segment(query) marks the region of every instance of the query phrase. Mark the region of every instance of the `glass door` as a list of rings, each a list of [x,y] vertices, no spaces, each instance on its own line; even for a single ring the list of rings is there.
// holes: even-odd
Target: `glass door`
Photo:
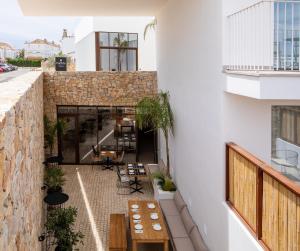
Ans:
[[[62,164],[71,164],[76,163],[77,157],[76,151],[77,153],[76,147],[77,143],[77,139],[76,134],[77,136],[76,116],[74,115],[59,115],[58,118],[64,121],[66,125],[65,129],[62,135],[58,135],[58,148],[63,158]]]
[[[82,164],[90,164],[92,161],[92,146],[97,146],[97,140],[98,134],[97,130],[98,126],[97,108],[95,107],[79,107],[78,119],[79,135],[79,163]]]

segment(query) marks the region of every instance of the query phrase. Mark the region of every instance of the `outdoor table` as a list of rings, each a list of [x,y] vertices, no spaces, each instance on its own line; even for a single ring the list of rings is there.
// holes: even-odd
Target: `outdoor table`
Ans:
[[[157,201],[151,200],[147,201],[139,200],[129,200],[128,203],[129,214],[130,230],[131,235],[132,239],[132,250],[137,251],[138,245],[140,243],[162,243],[164,246],[164,251],[169,251],[169,237],[165,221],[161,210],[159,205]],[[154,230],[153,225],[158,223],[161,227],[161,230]],[[150,217],[152,213],[157,213],[158,219],[154,220]],[[136,230],[135,227],[136,224],[141,224],[143,229],[141,230]],[[140,219],[137,220],[132,217],[136,214],[140,215]],[[154,204],[156,208],[149,208],[148,205],[150,204]],[[133,205],[137,205],[138,207],[137,209],[133,209]]]
[[[59,206],[59,207],[63,204],[68,201],[69,197],[67,194],[59,192],[49,193],[44,199],[44,202],[50,206]]]
[[[148,174],[146,169],[144,165],[140,163],[136,164],[127,163],[127,173],[128,177],[134,177],[134,181],[132,183],[131,181],[130,188],[132,189],[131,194],[136,192],[143,193],[142,190],[143,188],[140,182],[139,178],[146,177],[148,177]],[[130,171],[131,170],[133,171]]]
[[[117,154],[116,151],[101,151],[100,154],[101,158],[106,159],[106,165],[104,165],[104,169],[106,170],[107,169],[112,170],[112,166],[111,162],[117,158]]]

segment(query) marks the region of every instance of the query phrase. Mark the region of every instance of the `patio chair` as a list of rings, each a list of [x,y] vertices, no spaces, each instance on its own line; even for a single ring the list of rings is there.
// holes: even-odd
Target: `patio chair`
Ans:
[[[116,159],[112,161],[112,165],[116,166],[117,168],[119,167],[120,169],[120,166],[124,166],[125,165],[124,160],[124,158],[125,152],[123,151],[119,152],[118,151],[118,155],[117,159]],[[125,174],[124,172],[123,174]],[[121,173],[122,175],[122,172]]]
[[[120,195],[129,195],[130,193],[130,187],[131,181],[129,177],[125,174],[121,174],[121,171],[119,167],[117,165],[117,177],[118,175],[117,184],[117,194]],[[122,192],[123,191],[125,192]]]
[[[92,145],[92,148],[94,156],[95,156],[99,157],[100,153],[99,152],[95,147],[96,146]]]

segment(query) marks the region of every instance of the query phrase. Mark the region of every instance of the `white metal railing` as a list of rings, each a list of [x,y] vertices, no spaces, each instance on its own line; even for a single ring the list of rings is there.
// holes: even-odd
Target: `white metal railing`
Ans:
[[[278,1],[263,0],[232,14],[227,17],[227,35],[226,69],[233,70],[299,70],[299,60],[300,48],[299,44],[300,38],[300,0],[289,1],[282,0]]]

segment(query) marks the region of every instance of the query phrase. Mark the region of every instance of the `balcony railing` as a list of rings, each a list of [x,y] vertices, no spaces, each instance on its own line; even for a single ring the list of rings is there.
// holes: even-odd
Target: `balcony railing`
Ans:
[[[227,19],[227,42],[226,69],[231,70],[300,70],[299,63],[299,53],[300,49],[299,45],[300,35],[300,1],[274,1],[264,0],[257,3],[228,16]]]
[[[290,180],[265,163],[233,143],[229,143],[226,147],[226,199],[229,205],[249,228],[249,229],[265,249],[272,250],[300,250],[300,186]]]

